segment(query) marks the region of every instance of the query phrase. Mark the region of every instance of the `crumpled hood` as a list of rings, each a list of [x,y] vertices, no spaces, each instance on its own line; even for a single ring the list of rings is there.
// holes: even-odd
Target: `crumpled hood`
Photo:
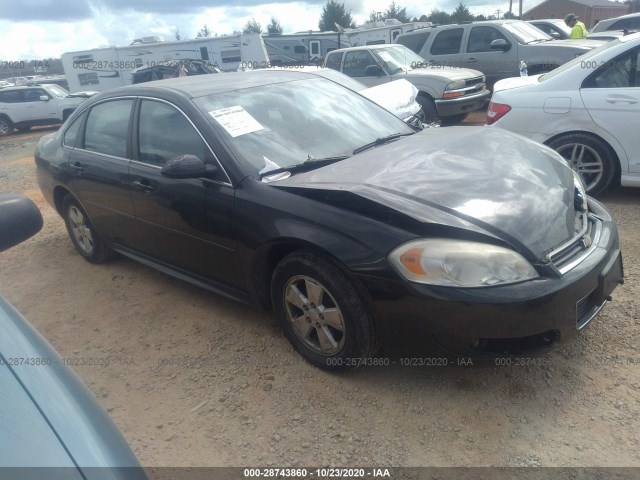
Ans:
[[[271,185],[304,194],[305,189],[343,190],[378,203],[422,222],[443,223],[500,238],[530,259],[540,259],[550,250],[572,237],[575,229],[574,190],[573,175],[570,169],[556,153],[521,136],[499,129],[479,127],[450,127],[437,129],[426,129],[419,133],[366,151],[351,158],[313,171],[297,174]]]

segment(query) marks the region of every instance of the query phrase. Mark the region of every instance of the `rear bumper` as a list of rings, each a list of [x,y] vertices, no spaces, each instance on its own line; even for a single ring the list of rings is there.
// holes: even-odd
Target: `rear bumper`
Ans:
[[[452,116],[471,112],[483,108],[490,98],[491,94],[489,90],[485,90],[476,94],[461,97],[449,100],[437,99],[435,102],[437,108],[438,116],[443,117]]]
[[[579,264],[563,275],[542,274],[539,279],[507,286],[469,289],[433,287],[400,281],[394,282],[378,282],[369,278],[362,278],[371,293],[380,332],[383,336],[403,330],[413,337],[417,335],[443,334],[452,336],[488,339],[522,338],[552,332],[555,339],[568,339],[592,321],[601,310],[613,290],[622,280],[623,274],[617,229],[607,210],[595,200],[590,199],[590,210],[602,221],[602,232],[596,248]]]

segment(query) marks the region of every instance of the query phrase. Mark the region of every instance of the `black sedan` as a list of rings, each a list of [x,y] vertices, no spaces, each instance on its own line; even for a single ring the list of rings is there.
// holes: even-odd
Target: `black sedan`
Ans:
[[[90,262],[101,263],[117,252],[218,293],[274,310],[288,339],[305,359],[322,368],[337,369],[356,365],[375,354],[388,327],[412,325],[430,332],[469,339],[478,347],[493,339],[537,339],[546,344],[572,336],[596,316],[624,276],[616,226],[605,207],[586,195],[580,179],[554,151],[511,133],[478,127],[414,130],[380,106],[328,79],[301,72],[257,71],[167,80],[106,91],[85,102],[57,133],[42,138],[35,152],[38,179],[44,195],[64,219],[77,252]]]

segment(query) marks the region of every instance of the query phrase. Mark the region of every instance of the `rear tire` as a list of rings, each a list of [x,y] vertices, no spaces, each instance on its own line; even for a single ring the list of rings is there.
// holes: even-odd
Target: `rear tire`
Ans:
[[[426,124],[434,123],[438,120],[437,109],[434,100],[426,94],[420,92],[416,99],[417,103],[421,105],[424,115],[425,119],[424,120]]]
[[[310,363],[320,368],[328,370],[347,370],[366,364],[366,360],[375,354],[378,346],[374,322],[361,295],[344,273],[326,258],[312,251],[302,250],[293,253],[284,258],[277,266],[272,277],[272,303],[278,320],[286,336],[296,350]]]
[[[78,253],[89,262],[96,264],[102,263],[108,260],[112,257],[112,250],[107,247],[102,239],[93,226],[87,214],[77,201],[71,195],[67,195],[63,201],[62,211],[68,233]]]
[[[0,116],[0,137],[12,135],[14,131],[14,128],[12,122],[5,116]]]
[[[588,195],[598,195],[607,189],[613,181],[617,171],[617,162],[608,145],[597,137],[582,133],[571,133],[559,137],[548,143],[548,146],[554,149],[568,162],[569,166],[580,174],[583,180]]]

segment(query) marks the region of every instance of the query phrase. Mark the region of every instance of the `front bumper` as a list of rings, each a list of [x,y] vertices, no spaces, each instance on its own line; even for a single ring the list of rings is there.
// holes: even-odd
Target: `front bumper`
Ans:
[[[622,262],[616,225],[603,205],[589,198],[590,211],[602,222],[602,231],[595,249],[580,263],[564,274],[543,274],[539,279],[506,286],[479,288],[466,288],[436,287],[400,281],[391,281],[361,276],[371,295],[377,321],[377,328],[382,336],[404,330],[411,335],[442,334],[457,337],[491,339],[524,338],[552,332],[554,338],[564,340],[574,335],[591,321],[600,311],[616,286],[623,281]]]
[[[489,90],[484,90],[479,93],[448,100],[440,99],[436,99],[435,102],[439,118],[440,117],[454,116],[457,115],[467,113],[483,108],[490,98],[491,94]]]

